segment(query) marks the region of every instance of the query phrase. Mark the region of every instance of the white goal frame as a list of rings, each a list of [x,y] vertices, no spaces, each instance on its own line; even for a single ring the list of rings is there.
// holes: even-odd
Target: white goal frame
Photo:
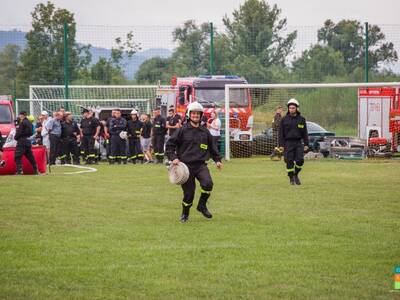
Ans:
[[[230,161],[230,142],[229,131],[230,109],[230,89],[245,88],[249,89],[253,88],[272,89],[294,89],[317,88],[358,88],[381,87],[400,87],[400,82],[375,82],[371,83],[321,83],[299,84],[229,84],[225,85],[225,160]]]

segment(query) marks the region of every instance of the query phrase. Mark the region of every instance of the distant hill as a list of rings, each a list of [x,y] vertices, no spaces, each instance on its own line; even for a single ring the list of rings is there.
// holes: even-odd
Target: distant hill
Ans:
[[[151,48],[137,53],[129,59],[124,57],[123,62],[125,76],[129,79],[132,79],[142,63],[147,60],[154,57],[168,58],[173,54],[169,49],[161,48]],[[15,30],[9,31],[0,31],[0,51],[8,44],[14,44],[20,46],[21,48],[25,48],[27,43],[25,37],[26,33],[21,31]],[[92,58],[91,64],[95,64],[99,59],[101,57],[109,58],[111,54],[111,50],[109,49],[98,47],[91,47],[90,50]]]

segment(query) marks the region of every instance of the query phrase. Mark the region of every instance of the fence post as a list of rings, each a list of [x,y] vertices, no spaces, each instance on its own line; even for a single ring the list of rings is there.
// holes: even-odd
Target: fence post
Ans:
[[[214,73],[214,35],[213,24],[211,21],[210,26],[210,75],[213,75]]]
[[[64,24],[63,40],[64,48],[64,75],[65,95],[65,99],[69,99],[69,62],[68,43],[68,25],[65,21]],[[65,103],[65,109],[69,111],[69,105],[67,100]]]
[[[230,159],[230,134],[229,130],[230,124],[230,99],[229,86],[227,85],[225,85],[225,150],[225,158],[228,162]]]
[[[368,22],[365,22],[365,47],[364,51],[365,59],[364,63],[365,73],[365,82],[368,83],[369,79],[369,60],[368,62],[369,56],[369,35]]]
[[[17,95],[16,94],[16,79],[14,79],[13,82],[12,92],[13,108],[15,112],[15,116],[16,115],[19,113],[15,110],[17,109],[16,106]]]

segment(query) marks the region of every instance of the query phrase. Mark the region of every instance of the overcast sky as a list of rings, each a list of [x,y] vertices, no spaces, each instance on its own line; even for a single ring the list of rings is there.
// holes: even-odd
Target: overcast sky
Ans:
[[[73,12],[78,24],[94,25],[177,25],[188,19],[194,19],[200,21],[211,21],[220,25],[222,17],[226,14],[231,15],[232,11],[240,6],[245,0],[200,0],[194,1],[184,0],[53,0],[57,7],[65,8]],[[328,17],[335,21],[345,18],[355,19],[376,24],[400,24],[400,0],[302,0],[274,0],[267,3],[276,3],[282,10],[282,15],[287,17],[289,25],[293,26],[304,25],[321,25]],[[35,5],[42,1],[26,0],[0,0],[0,25],[30,24],[31,20],[30,13]]]
[[[74,13],[78,27],[76,38],[79,43],[106,48],[113,48],[115,38],[124,36],[128,31],[133,31],[135,41],[140,42],[142,49],[159,48],[173,49],[177,46],[172,40],[172,31],[186,20],[193,19],[199,22],[213,22],[218,30],[225,29],[222,25],[222,19],[224,15],[232,16],[232,12],[245,2],[245,0],[199,0],[195,1],[187,0],[52,0],[56,7],[65,8]],[[282,11],[281,16],[287,18],[288,24],[287,31],[297,30],[297,38],[295,42],[294,56],[299,56],[301,52],[317,42],[317,31],[322,25],[325,20],[329,18],[336,22],[342,19],[353,19],[379,25],[399,25],[399,26],[380,26],[388,41],[393,42],[396,50],[400,52],[400,0],[270,0],[268,4],[277,4]],[[0,30],[19,29],[25,31],[30,30],[31,18],[31,13],[36,4],[45,1],[31,0],[0,0]],[[400,66],[398,62],[394,67],[400,71]],[[84,25],[107,25],[105,26],[82,26]]]

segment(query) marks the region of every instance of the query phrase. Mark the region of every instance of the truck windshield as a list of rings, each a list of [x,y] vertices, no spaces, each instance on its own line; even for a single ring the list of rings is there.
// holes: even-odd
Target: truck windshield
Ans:
[[[10,108],[8,105],[0,105],[0,124],[8,124],[12,123],[13,120],[12,120]]]
[[[216,88],[209,89],[203,88],[197,88],[195,91],[195,99],[205,107],[225,107],[225,89],[223,88],[216,89]],[[230,89],[230,107],[247,107],[249,103],[247,91],[244,89]]]

